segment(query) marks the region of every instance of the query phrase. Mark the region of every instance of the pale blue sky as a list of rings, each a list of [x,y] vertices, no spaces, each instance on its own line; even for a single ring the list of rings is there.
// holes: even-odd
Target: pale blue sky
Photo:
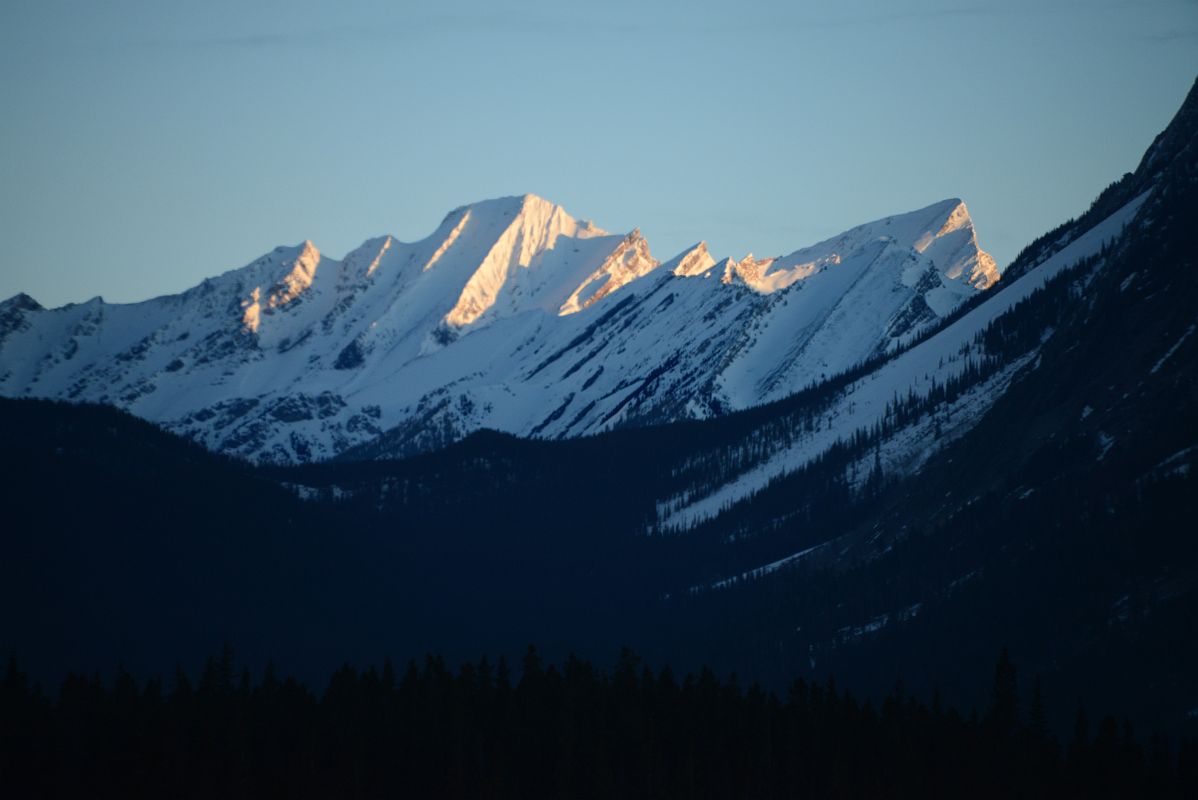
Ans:
[[[1090,1],[858,0],[854,2],[370,2],[7,2],[0,3],[0,298],[25,290],[48,306],[101,295],[124,302],[185,289],[206,276],[243,265],[277,245],[312,239],[325,254],[338,258],[368,237],[388,233],[409,241],[427,236],[450,208],[478,199],[533,191],[614,232],[640,226],[659,259],[706,238],[716,256],[784,253],[865,221],[959,195],[971,208],[982,244],[1004,265],[1032,238],[1081,211],[1103,186],[1133,167],[1153,136],[1169,121],[1198,71],[1198,3],[1193,0]]]

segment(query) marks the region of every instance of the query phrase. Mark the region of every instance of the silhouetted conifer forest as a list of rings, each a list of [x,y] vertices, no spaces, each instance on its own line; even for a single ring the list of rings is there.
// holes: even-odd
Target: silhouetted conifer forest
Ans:
[[[9,797],[231,798],[256,797],[718,798],[997,797],[1181,798],[1198,796],[1198,748],[1193,741],[1138,740],[1129,725],[1108,717],[1091,724],[1080,709],[1072,739],[1060,743],[1045,724],[1045,700],[1035,680],[1029,697],[1020,697],[1014,666],[1004,650],[996,662],[990,704],[982,713],[926,704],[897,687],[879,703],[862,702],[830,680],[820,685],[797,679],[783,697],[704,669],[697,675],[653,670],[627,649],[610,673],[572,656],[559,666],[546,666],[531,646],[514,676],[505,661],[464,663],[455,671],[435,655],[398,671],[389,661],[380,669],[340,668],[320,694],[269,667],[255,680],[227,648],[209,660],[196,681],[180,668],[170,680],[139,680],[122,669],[111,680],[72,674],[50,698],[10,661],[0,689],[0,779]]]

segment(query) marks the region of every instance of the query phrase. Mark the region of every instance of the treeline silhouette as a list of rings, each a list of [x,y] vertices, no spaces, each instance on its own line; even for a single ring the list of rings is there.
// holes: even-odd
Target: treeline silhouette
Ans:
[[[10,661],[0,689],[0,781],[14,797],[428,797],[727,798],[820,797],[1194,797],[1198,791],[1198,746],[1184,739],[1176,749],[1159,736],[1141,744],[1128,726],[1106,717],[1092,732],[1081,710],[1072,740],[1062,748],[1046,725],[1038,680],[1023,714],[1012,664],[1004,649],[996,665],[990,707],[981,715],[925,704],[897,687],[881,702],[860,701],[829,680],[823,685],[796,680],[784,698],[716,676],[708,669],[678,679],[668,668],[655,673],[627,649],[610,673],[574,657],[547,668],[531,646],[515,679],[504,661],[465,663],[455,672],[434,655],[400,673],[389,663],[362,671],[346,665],[333,675],[322,695],[268,667],[256,683],[228,649],[208,661],[196,684],[180,669],[166,689],[158,678],[140,682],[122,669],[110,681],[72,674],[52,701]]]

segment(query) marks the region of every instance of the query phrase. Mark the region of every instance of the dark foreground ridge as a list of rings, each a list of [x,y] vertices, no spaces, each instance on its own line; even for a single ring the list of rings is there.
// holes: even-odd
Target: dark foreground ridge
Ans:
[[[897,686],[881,703],[860,702],[831,681],[821,685],[795,680],[785,698],[704,671],[678,679],[668,668],[656,673],[626,649],[611,674],[571,656],[560,666],[544,667],[535,649],[529,648],[516,681],[504,661],[466,663],[455,673],[438,656],[411,663],[401,677],[388,661],[381,670],[340,668],[319,697],[293,678],[280,679],[271,667],[255,684],[227,647],[220,658],[209,659],[196,685],[179,670],[167,690],[159,680],[140,682],[123,670],[108,684],[95,677],[69,676],[55,700],[47,699],[11,661],[0,689],[0,784],[40,797],[283,797],[595,798],[954,797],[1119,797],[1176,798],[1198,796],[1198,746],[1184,739],[1176,749],[1159,736],[1145,744],[1109,716],[1092,728],[1080,709],[1072,740],[1063,748],[1047,729],[1038,679],[1029,698],[1018,697],[1014,668],[1004,650],[996,665],[990,705],[983,715],[926,705]]]

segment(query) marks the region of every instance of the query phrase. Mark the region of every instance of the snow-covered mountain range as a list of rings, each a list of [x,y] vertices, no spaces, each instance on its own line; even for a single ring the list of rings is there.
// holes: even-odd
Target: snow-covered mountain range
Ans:
[[[0,646],[41,659],[41,671],[132,664],[161,675],[211,642],[245,643],[259,664],[273,658],[333,670],[350,655],[522,653],[528,642],[608,654],[625,644],[655,663],[704,664],[786,689],[800,675],[811,687],[831,676],[883,698],[900,674],[966,708],[986,695],[995,653],[1005,645],[1057,696],[1092,698],[1116,715],[1193,734],[1198,706],[1198,649],[1190,632],[1198,602],[1198,371],[1198,265],[1191,242],[1198,211],[1198,84],[1134,171],[1113,182],[1082,212],[1029,243],[997,278],[957,200],[875,222],[778,260],[716,261],[701,245],[660,263],[639,234],[610,236],[536,197],[496,199],[455,210],[429,239],[408,245],[383,236],[335,262],[308,245],[278,251],[181,294],[127,306],[93,302],[47,311],[23,294],[0,304],[0,394],[107,400],[214,448],[268,462],[329,461],[262,468],[220,457],[110,407],[0,399],[0,485],[7,486],[0,602]],[[1075,705],[1050,711],[1069,726]]]
[[[379,440],[391,456],[436,447],[484,427],[530,436],[571,437],[616,427],[685,418],[703,418],[777,399],[866,360],[907,345],[1000,278],[994,261],[981,249],[964,203],[955,199],[869,223],[779,258],[714,259],[702,242],[662,263],[639,231],[612,235],[541,198],[527,195],[480,202],[452,210],[431,236],[410,244],[385,236],[369,240],[339,261],[324,256],[312,242],[276,250],[177,295],[131,304],[88,302],[46,310],[25,294],[0,303],[0,395],[111,403],[218,450],[260,461],[290,463],[327,458]]]

